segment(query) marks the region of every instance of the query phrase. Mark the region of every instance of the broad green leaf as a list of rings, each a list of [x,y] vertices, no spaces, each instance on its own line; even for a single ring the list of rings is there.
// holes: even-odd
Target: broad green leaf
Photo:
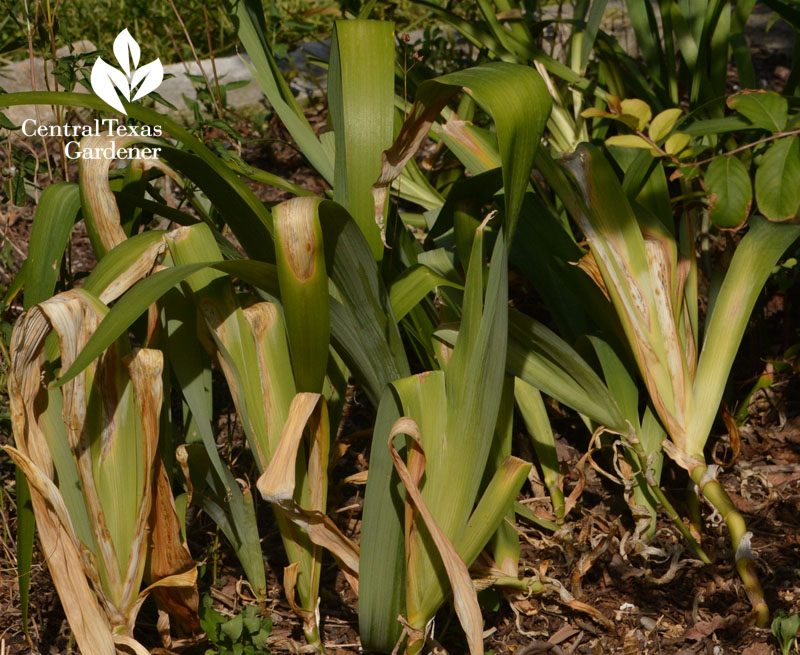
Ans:
[[[544,477],[544,481],[551,496],[551,500],[558,520],[562,521],[564,517],[564,502],[563,493],[560,487],[560,473],[555,441],[550,422],[540,391],[520,378],[515,378],[514,395]]]
[[[776,141],[770,145],[760,161],[755,177],[755,196],[759,211],[769,219],[778,221],[792,218],[797,214],[800,203],[800,140],[796,137],[785,137]]]
[[[755,129],[752,123],[743,118],[736,116],[729,116],[724,118],[718,118],[694,121],[690,124],[683,124],[681,127],[681,132],[694,136],[701,136],[721,134],[751,129]]]
[[[800,226],[783,223],[773,223],[755,215],[750,221],[750,229],[736,249],[707,323],[703,346],[699,359],[693,385],[694,411],[689,427],[687,449],[688,454],[702,457],[703,449],[714,422],[732,365],[755,303],[775,265],[786,250],[800,235]]]
[[[771,631],[780,644],[783,655],[789,655],[792,647],[795,642],[800,631],[800,616],[796,614],[789,615],[785,610],[780,610],[776,615],[771,625]]]
[[[166,296],[165,309],[168,336],[166,349],[170,365],[188,407],[204,448],[201,452],[196,451],[200,444],[187,444],[189,466],[192,470],[193,502],[204,509],[220,527],[232,546],[256,595],[264,598],[266,594],[266,574],[252,499],[247,501],[244,494],[250,495],[249,488],[243,491],[234,476],[221,460],[212,428],[211,381],[210,361],[197,338],[196,309],[180,290],[172,289]]]
[[[709,217],[712,222],[721,227],[732,228],[739,226],[749,215],[752,199],[752,186],[749,173],[744,164],[736,156],[721,156],[713,160],[706,171],[704,182],[709,195]]]
[[[192,302],[180,289],[171,289],[165,296],[164,311],[167,329],[166,352],[168,360],[177,380],[179,388],[193,419],[193,424],[208,452],[208,458],[219,480],[226,481],[226,469],[219,455],[212,427],[212,411],[210,389],[211,361],[196,336],[198,334],[197,313]],[[191,443],[197,440],[197,436],[187,435],[187,441]]]
[[[380,438],[374,438],[370,462],[370,468],[364,500],[359,567],[359,635],[365,648],[387,653],[391,652],[400,637],[402,626],[397,620],[398,615],[405,613],[405,560],[403,490],[390,456],[376,457],[385,447]],[[393,386],[387,386],[382,393],[373,430],[375,435],[388,435],[393,425],[402,415],[404,411]]]
[[[67,182],[59,182],[45,188],[37,205],[31,230],[25,281],[24,304],[25,309],[52,296],[60,273],[61,263],[64,253],[69,241],[70,234],[80,208],[79,185]]]
[[[484,496],[494,476],[504,465],[506,461],[512,454],[514,411],[514,377],[505,374],[499,411],[491,448],[482,482],[482,496]],[[520,537],[514,525],[515,518],[512,508],[505,513],[506,520],[502,520],[489,541],[487,548],[492,554],[496,566],[506,574],[514,577],[518,576],[520,555]],[[480,541],[481,535],[476,535]]]
[[[527,478],[531,465],[515,457],[508,457],[497,469],[479,500],[462,534],[455,542],[457,552],[468,565],[472,564],[485,547],[492,534],[496,532],[513,508],[515,500]]]
[[[729,38],[730,44],[737,70],[741,88],[747,88],[752,89],[757,88],[758,84],[749,43],[742,32],[737,33],[732,33]]]
[[[462,512],[471,508],[478,490],[487,458],[498,411],[505,367],[507,336],[507,265],[504,239],[501,234],[495,242],[484,299],[483,227],[476,230],[465,289],[462,322],[453,352],[448,362],[446,380],[448,411],[447,434],[454,439],[464,439],[464,448],[469,451],[476,466],[468,466],[466,462],[457,463],[461,473],[451,477],[453,482],[452,492],[458,495]]]
[[[334,199],[348,211],[365,235],[376,260],[381,259],[383,252],[380,229],[375,221],[371,188],[380,173],[382,153],[392,144],[394,113],[394,55],[393,22],[372,20],[343,20],[335,22],[328,79],[328,102],[335,138]]]
[[[16,540],[17,544],[17,571],[21,617],[25,634],[29,634],[28,622],[30,594],[31,570],[35,533],[35,519],[31,502],[31,492],[24,474],[19,468],[15,466],[15,481],[17,524]]]
[[[462,289],[463,287],[445,278],[423,264],[417,264],[406,269],[397,280],[395,280],[389,290],[390,300],[396,321],[399,321],[431,291],[439,286],[445,286]]]
[[[619,356],[607,342],[595,336],[587,336],[600,363],[605,382],[617,405],[624,419],[629,422],[638,433],[640,424],[639,407],[639,394],[636,381]]]
[[[615,401],[597,374],[573,348],[544,325],[516,311],[510,311],[507,371],[582,414],[586,415],[599,424],[621,431],[626,430],[626,424]]]
[[[377,404],[387,383],[409,375],[409,365],[388,295],[366,239],[354,221],[340,205],[331,201],[324,201],[318,205],[325,249],[325,262],[328,273],[336,288],[338,300],[331,298],[331,342],[373,403]],[[373,457],[385,457],[389,463],[389,453],[383,444],[373,444]]]
[[[236,616],[226,621],[219,626],[222,632],[232,643],[236,643],[241,637],[243,629],[243,619],[241,613]]]
[[[578,69],[582,75],[585,71],[598,33],[600,29],[607,4],[607,0],[594,0],[591,4],[586,21],[586,26],[585,31],[579,34],[579,38],[580,51],[575,47],[573,58],[580,52],[580,63]]]
[[[788,114],[788,101],[776,92],[764,90],[745,90],[729,97],[727,101],[728,106],[744,116],[753,124],[772,133],[779,132],[785,128]]]

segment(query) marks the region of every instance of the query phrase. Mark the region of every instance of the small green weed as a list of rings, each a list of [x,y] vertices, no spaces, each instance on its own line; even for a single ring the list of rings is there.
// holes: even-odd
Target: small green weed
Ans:
[[[779,642],[783,655],[789,654],[796,640],[797,634],[800,629],[800,615],[792,614],[791,615],[784,611],[780,611],[776,613],[771,626],[773,634]]]
[[[208,637],[211,646],[205,651],[206,655],[268,655],[271,651],[267,648],[266,643],[272,629],[272,622],[270,618],[259,617],[257,607],[250,605],[244,607],[241,613],[232,618],[223,615],[212,608],[212,599],[210,595],[203,595],[199,613],[201,625]]]

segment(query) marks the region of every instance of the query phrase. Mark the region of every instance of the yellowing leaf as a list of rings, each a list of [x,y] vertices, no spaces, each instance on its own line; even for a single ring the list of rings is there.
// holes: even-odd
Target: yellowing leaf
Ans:
[[[677,133],[670,136],[667,140],[664,146],[665,151],[670,155],[674,155],[682,151],[687,146],[691,139],[690,135],[682,133]]]
[[[648,132],[649,136],[654,142],[658,142],[667,136],[683,113],[680,108],[672,108],[663,111],[656,115],[651,122]]]
[[[621,107],[623,115],[630,115],[636,117],[637,121],[637,129],[641,130],[645,128],[652,116],[652,111],[649,105],[643,101],[638,99],[626,99],[621,101]]]
[[[614,118],[614,115],[606,111],[596,107],[591,107],[582,111],[580,115],[584,118]]]
[[[605,142],[607,146],[613,146],[629,148],[647,149],[650,150],[651,146],[645,139],[638,135],[628,134],[630,135],[618,135],[610,137]]]

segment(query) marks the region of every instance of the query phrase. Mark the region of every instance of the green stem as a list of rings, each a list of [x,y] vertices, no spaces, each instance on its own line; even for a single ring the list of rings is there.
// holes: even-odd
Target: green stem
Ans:
[[[702,465],[694,468],[690,474],[693,481],[700,487],[700,491],[703,495],[721,514],[728,528],[732,545],[735,553],[735,565],[753,607],[757,626],[762,627],[769,622],[769,610],[765,600],[763,591],[757,575],[755,564],[749,554],[749,549],[740,551],[740,547],[747,532],[747,528],[743,517],[733,504],[728,494],[719,482],[714,479],[702,483],[708,466]]]
[[[637,456],[640,468],[640,474],[644,479],[648,487],[673,521],[678,529],[687,541],[694,552],[701,561],[706,564],[710,564],[711,560],[698,542],[685,525],[682,518],[678,513],[664,492],[658,484],[654,485],[650,483],[647,473],[647,456],[643,449],[642,445],[638,441],[631,444]]]
[[[687,491],[687,507],[691,529],[698,535],[702,533],[703,526],[701,517],[699,497],[693,480],[690,480]]]
[[[710,564],[711,560],[683,522],[682,518],[675,509],[662,489],[658,486],[650,486],[650,488],[676,526],[687,541],[692,549],[701,561],[705,564]]]
[[[556,518],[556,524],[560,526],[564,524],[566,511],[564,494],[559,482],[553,482],[547,485]]]
[[[405,655],[417,655],[421,652],[424,645],[424,639],[421,635],[422,633],[417,634],[419,635],[409,636],[405,651]]]
[[[312,647],[316,648],[317,652],[324,654],[325,653],[325,649],[320,637],[318,626],[315,624],[313,628],[305,628],[304,631],[307,643]]]

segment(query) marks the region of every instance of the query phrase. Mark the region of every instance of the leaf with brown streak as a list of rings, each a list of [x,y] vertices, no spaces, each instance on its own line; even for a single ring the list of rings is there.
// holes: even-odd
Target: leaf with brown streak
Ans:
[[[79,545],[69,526],[69,518],[61,496],[54,484],[24,453],[10,446],[4,446],[5,450],[24,473],[30,486],[32,502],[36,519],[36,525],[42,547],[47,554],[48,567],[69,623],[78,645],[83,652],[101,655],[116,655],[110,624],[85,575],[81,574],[84,564]],[[20,397],[11,383],[12,420],[17,426],[21,416]]]
[[[393,181],[399,176],[409,159],[415,154],[436,118],[449,101],[459,91],[458,87],[434,83],[420,85],[418,95],[393,145],[383,153],[381,171],[379,176],[372,189],[374,203],[375,219],[381,231],[381,236],[385,244],[384,209],[388,192]]]
[[[47,359],[43,345],[50,330],[57,334],[63,368],[71,365],[107,312],[105,306],[85,290],[74,289],[34,306],[19,319],[12,335],[10,388],[12,392],[12,416],[17,449],[12,453],[30,482],[43,547],[50,558],[52,577],[80,646],[85,653],[114,653],[111,633],[131,636],[140,601],[139,593],[148,545],[148,520],[151,509],[162,397],[162,353],[141,348],[121,358],[124,347],[115,343],[81,373],[58,389],[48,389]],[[49,401],[60,395],[61,415],[57,408],[46,415]],[[130,499],[118,504],[114,491],[131,494]],[[133,471],[135,483],[114,483]],[[121,507],[126,510],[115,516],[108,513]],[[64,422],[56,429],[53,421]]]
[[[102,157],[96,158],[80,158],[79,163],[79,179],[81,202],[84,212],[84,218],[93,247],[99,259],[128,237],[120,225],[120,213],[108,179],[109,170],[114,159]],[[133,143],[159,144],[158,140],[140,136],[110,136],[104,134],[83,137],[80,148],[103,149],[113,146],[118,149],[126,147]],[[160,169],[177,180],[177,176],[171,168],[157,159],[134,159],[131,165],[143,170],[155,167]]]
[[[590,251],[579,259],[576,265],[588,275],[602,291],[607,300],[611,300],[606,286],[596,260],[593,253]]]
[[[187,545],[180,539],[180,526],[168,477],[162,461],[158,458],[156,466],[156,485],[150,518],[151,542],[149,555],[148,580],[154,582],[175,574],[195,571],[196,565],[190,554]],[[177,622],[184,633],[194,635],[202,632],[197,614],[199,599],[196,584],[189,587],[172,587],[162,586],[154,588],[152,592],[158,607],[169,613]]]
[[[412,418],[402,417],[395,422],[390,433],[388,444],[395,468],[407,492],[407,503],[413,503],[416,511],[422,519],[435,544],[444,566],[453,592],[455,609],[460,622],[466,634],[470,655],[483,654],[483,641],[482,618],[474,587],[466,565],[460,557],[452,543],[438,526],[432,514],[425,504],[417,484],[425,465],[425,456],[422,447],[420,429]],[[411,438],[410,447],[415,454],[408,459],[415,472],[410,471],[395,448],[393,442],[397,434],[405,434]]]
[[[344,536],[324,511],[323,487],[327,484],[327,461],[329,421],[324,397],[320,394],[298,393],[294,399],[276,451],[269,465],[257,482],[257,487],[263,498],[281,509],[291,521],[305,530],[313,543],[330,551],[339,564],[348,581],[357,593],[358,560],[359,554],[357,546]],[[297,454],[306,428],[310,436],[308,474],[311,491],[311,508],[301,507],[295,499],[296,480],[295,475]]]

